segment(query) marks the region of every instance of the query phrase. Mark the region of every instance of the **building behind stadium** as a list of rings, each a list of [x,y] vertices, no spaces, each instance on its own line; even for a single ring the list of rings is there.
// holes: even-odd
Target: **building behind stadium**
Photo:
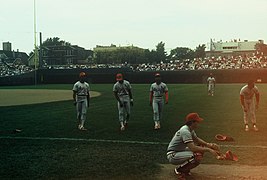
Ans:
[[[257,51],[257,46],[258,44],[263,45],[265,45],[263,40],[253,41],[244,40],[244,41],[239,40],[235,39],[230,41],[223,42],[222,40],[215,42],[216,41],[211,39],[210,43],[209,44],[209,50],[205,52],[207,57],[230,56],[240,56],[238,55],[255,56],[253,55],[260,53],[258,52]]]

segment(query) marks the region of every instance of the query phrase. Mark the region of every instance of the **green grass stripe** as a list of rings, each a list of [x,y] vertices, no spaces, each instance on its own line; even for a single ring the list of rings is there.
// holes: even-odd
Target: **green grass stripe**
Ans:
[[[93,142],[99,142],[114,143],[133,144],[137,144],[154,145],[167,145],[170,143],[166,142],[158,142],[140,141],[132,141],[118,140],[100,139],[92,139],[74,138],[61,138],[43,137],[13,137],[7,136],[5,137],[0,137],[0,139],[14,139],[19,140],[17,139],[26,140],[40,140],[59,141],[74,141]],[[258,148],[267,149],[267,146],[253,145],[219,145],[222,147],[226,147],[245,148]]]

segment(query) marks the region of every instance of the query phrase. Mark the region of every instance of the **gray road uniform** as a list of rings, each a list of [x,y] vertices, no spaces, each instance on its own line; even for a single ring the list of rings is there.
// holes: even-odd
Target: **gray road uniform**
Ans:
[[[163,97],[166,91],[167,93],[168,89],[168,88],[166,84],[162,82],[158,85],[156,82],[152,84],[150,88],[150,92],[153,92],[153,100],[152,104],[153,110],[153,117],[154,121],[160,121],[162,118],[162,114],[164,102],[164,97]]]
[[[250,118],[252,123],[255,124],[256,124],[255,106],[255,102],[254,95],[259,95],[259,91],[257,87],[255,86],[251,89],[248,88],[248,85],[246,85],[240,89],[240,95],[244,97],[244,105],[247,110],[247,112],[244,112],[244,123],[247,124],[248,124],[248,119]]]
[[[179,165],[189,160],[194,158],[194,153],[188,148],[186,144],[190,142],[193,142],[197,137],[197,136],[194,130],[191,131],[189,127],[186,125],[184,125],[176,132],[168,146],[167,151],[167,158],[171,164],[178,165]]]
[[[73,89],[76,93],[76,101],[77,119],[82,122],[80,122],[80,128],[83,128],[85,120],[86,120],[86,116],[87,110],[89,103],[87,100],[87,96],[91,97],[90,96],[90,87],[88,83],[86,82],[82,83],[79,81],[78,81],[74,84]]]
[[[130,114],[130,101],[129,90],[133,89],[132,88],[130,84],[127,80],[123,80],[123,83],[116,82],[113,87],[113,92],[117,94],[119,98],[122,103],[122,107],[118,101],[119,120],[120,122],[124,122],[129,120]]]

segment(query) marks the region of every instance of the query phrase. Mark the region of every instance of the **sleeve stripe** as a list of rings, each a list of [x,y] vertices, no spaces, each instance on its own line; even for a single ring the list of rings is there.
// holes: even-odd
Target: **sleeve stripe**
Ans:
[[[187,139],[189,140],[184,141],[185,144],[190,142],[194,142],[193,141],[192,139]]]

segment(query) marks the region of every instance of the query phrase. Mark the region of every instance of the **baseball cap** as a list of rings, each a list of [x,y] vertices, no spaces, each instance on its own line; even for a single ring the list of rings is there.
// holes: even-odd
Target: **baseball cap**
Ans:
[[[160,77],[160,73],[156,73],[155,76],[156,77]]]
[[[123,80],[123,75],[120,73],[119,72],[116,76],[116,80],[119,81]]]
[[[86,73],[84,72],[80,72],[79,77],[85,77],[86,75]]]
[[[203,117],[202,119],[197,113],[189,113],[186,117],[186,122],[190,121],[194,121],[192,120],[199,122],[203,121]]]

